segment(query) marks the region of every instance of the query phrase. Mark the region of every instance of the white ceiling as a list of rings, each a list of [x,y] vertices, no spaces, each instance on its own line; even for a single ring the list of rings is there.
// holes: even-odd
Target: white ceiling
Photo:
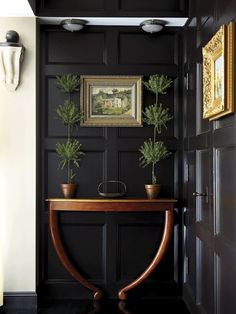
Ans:
[[[26,16],[24,17],[34,16],[34,14],[27,0],[0,0],[0,16],[3,17],[15,17]]]

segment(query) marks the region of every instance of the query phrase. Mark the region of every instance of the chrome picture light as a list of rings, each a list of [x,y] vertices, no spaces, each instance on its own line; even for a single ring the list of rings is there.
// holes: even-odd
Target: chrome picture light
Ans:
[[[149,19],[151,20],[146,20],[141,23],[140,26],[143,30],[144,31],[150,33],[156,33],[162,30],[165,26],[165,21],[156,19]]]
[[[73,32],[78,31],[80,31],[87,23],[87,21],[86,20],[76,19],[66,19],[61,21],[61,25],[65,30]]]

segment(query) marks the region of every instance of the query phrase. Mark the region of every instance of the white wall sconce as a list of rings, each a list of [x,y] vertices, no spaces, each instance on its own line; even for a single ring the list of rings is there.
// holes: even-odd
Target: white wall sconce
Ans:
[[[165,21],[156,19],[151,19],[153,20],[146,20],[141,23],[140,26],[145,32],[152,33],[156,33],[160,31],[164,28],[165,24]]]
[[[68,31],[74,32],[75,31],[80,31],[87,23],[87,21],[86,20],[76,19],[66,19],[61,21],[61,26]]]
[[[11,30],[6,33],[6,42],[0,43],[0,81],[11,91],[16,90],[20,82],[20,66],[23,59],[25,49],[23,45],[19,43],[19,34],[15,31]]]

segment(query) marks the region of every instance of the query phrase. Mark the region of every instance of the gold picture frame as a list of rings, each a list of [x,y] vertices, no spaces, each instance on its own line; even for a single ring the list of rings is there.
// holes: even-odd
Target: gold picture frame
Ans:
[[[81,126],[90,127],[142,127],[142,122],[141,118],[142,110],[141,106],[142,96],[142,76],[117,76],[81,76],[81,97],[80,101],[81,105],[81,110],[83,113],[83,121],[81,122]]]
[[[202,49],[203,61],[203,118],[205,119],[214,120],[234,112],[234,57],[235,23],[231,22],[228,26],[222,25],[215,35],[211,39]]]

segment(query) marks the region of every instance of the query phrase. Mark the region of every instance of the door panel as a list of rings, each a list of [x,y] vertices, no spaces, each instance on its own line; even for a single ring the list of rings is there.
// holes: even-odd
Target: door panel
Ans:
[[[220,247],[221,255],[216,254],[215,259],[215,274],[216,272],[215,284],[217,288],[216,291],[215,313],[220,314],[230,314],[235,313],[236,305],[235,291],[236,283],[236,267],[231,266],[236,264],[236,252],[226,247]]]
[[[214,312],[214,269],[212,266],[214,262],[214,256],[209,245],[204,241],[197,237],[196,238],[196,255],[197,259],[196,262],[196,272],[199,276],[196,276],[196,302],[200,310],[200,312],[204,313],[213,314]]]
[[[193,196],[195,189],[195,155],[195,151],[192,152],[188,152],[185,157],[185,164],[184,183],[185,193],[187,196],[187,201],[184,213],[184,233],[185,245],[184,268],[184,293],[194,299],[196,295],[196,246],[195,233],[194,229],[196,218],[195,198]]]
[[[209,152],[208,148],[203,150],[197,150],[196,153],[196,192],[197,192],[201,194],[207,194],[204,196],[196,196],[196,221],[204,225],[204,228],[208,229],[212,229],[212,221],[211,216],[212,218],[211,212],[209,206],[209,173],[210,169],[209,158]]]
[[[191,299],[195,299],[196,293],[196,275],[195,277],[196,271],[196,243],[194,234],[187,227],[185,231],[186,240],[185,244],[186,250],[184,260],[184,266],[185,264],[184,271],[184,294],[191,298]]]
[[[232,146],[228,147],[220,147],[215,150],[215,169],[216,177],[221,179],[216,180],[215,189],[215,205],[216,213],[215,211],[216,221],[216,231],[215,229],[217,235],[224,238],[228,241],[236,248],[236,227],[235,229],[236,213],[235,209],[236,207],[235,190],[236,178],[235,161],[236,151],[235,147]]]

